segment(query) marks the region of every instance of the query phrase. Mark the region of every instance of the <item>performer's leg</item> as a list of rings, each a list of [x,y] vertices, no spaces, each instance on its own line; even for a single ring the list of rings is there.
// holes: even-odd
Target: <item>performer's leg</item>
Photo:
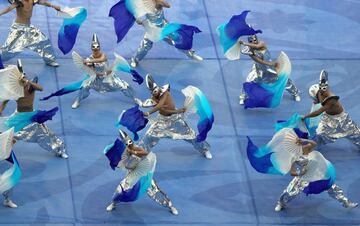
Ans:
[[[252,67],[252,68],[246,79],[246,82],[251,82],[255,80],[259,77],[259,74],[257,73],[261,73],[256,70],[255,63]],[[246,96],[243,86],[241,88],[241,92],[239,98],[240,99],[239,102],[240,105],[244,105],[244,102],[246,98]]]
[[[173,205],[167,194],[162,191],[158,186],[155,180],[153,179],[149,188],[147,192],[148,196],[161,206],[168,208],[169,208],[170,212],[175,215],[178,215],[178,211],[177,210]]]
[[[68,158],[65,147],[64,142],[59,138],[52,132],[49,129],[45,124],[39,124],[39,127],[37,143],[39,144],[39,146],[46,150],[50,152],[54,152],[57,156],[66,159]]]
[[[47,65],[56,67],[60,65],[54,61],[57,59],[55,57],[55,53],[54,51],[51,43],[47,36],[44,34],[37,28],[31,25],[29,29],[29,34],[30,32],[29,39],[29,43],[30,42],[27,48],[39,54]]]
[[[301,101],[300,93],[298,89],[294,84],[292,80],[289,78],[287,82],[286,89],[294,98],[297,102]]]
[[[299,177],[295,177],[289,184],[285,190],[284,190],[279,199],[275,208],[275,211],[281,211],[284,207],[285,209],[286,204],[295,198],[308,184],[302,184]]]
[[[122,80],[115,76],[114,81],[114,85],[116,88],[117,89],[121,91],[124,95],[132,100],[136,103],[135,100],[135,92],[134,90],[126,81]]]
[[[343,207],[351,209],[357,207],[358,205],[358,203],[354,203],[348,200],[348,198],[343,194],[343,190],[338,186],[335,184],[333,184],[330,189],[327,190],[328,193],[330,197],[336,200],[342,204],[343,206]]]
[[[72,105],[72,108],[75,109],[79,107],[80,106],[80,102],[84,99],[88,97],[90,94],[90,88],[91,86],[89,85],[87,86],[85,86],[80,89],[77,97]]]
[[[360,130],[357,124],[351,119],[349,115],[347,115],[346,122],[341,124],[345,126],[344,127],[343,130],[345,131],[343,132],[348,134],[346,137],[347,139],[357,146],[357,147],[360,151]]]
[[[143,137],[139,142],[139,146],[140,146],[146,149],[146,150],[150,150],[155,146],[157,145],[160,139],[161,138],[150,135],[151,128],[151,126]]]
[[[140,45],[137,50],[135,54],[131,59],[131,63],[129,64],[133,67],[136,67],[141,60],[145,57],[152,47],[153,46],[153,42],[145,37],[144,37],[140,44]]]
[[[19,207],[9,198],[11,197],[9,197],[12,192],[11,191],[13,190],[7,190],[9,191],[5,191],[3,194],[4,199],[3,204],[5,206],[11,208],[15,208]]]
[[[202,154],[203,154],[205,158],[210,159],[212,159],[212,155],[210,151],[210,146],[207,141],[197,142],[196,139],[197,138],[190,140],[184,140],[187,142],[193,145],[194,148]]]
[[[203,60],[203,58],[195,53],[195,50],[191,49],[187,50],[183,50],[179,49],[179,51],[183,52],[187,57],[194,60],[201,61]],[[165,38],[164,37],[164,41],[168,43],[169,45],[174,46],[175,46],[175,43],[171,37],[172,36],[169,36]]]
[[[25,31],[22,26],[18,26],[17,24],[13,24],[10,29],[10,31],[6,40],[4,44],[1,48],[0,54],[3,61],[5,61],[9,60],[14,57],[18,54],[23,51],[27,42],[25,38]]]

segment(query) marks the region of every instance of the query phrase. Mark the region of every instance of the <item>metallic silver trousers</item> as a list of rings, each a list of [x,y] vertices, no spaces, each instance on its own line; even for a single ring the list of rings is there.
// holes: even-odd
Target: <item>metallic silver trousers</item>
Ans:
[[[195,132],[187,123],[184,119],[184,114],[174,114],[170,116],[164,116],[159,114],[154,120],[150,127],[138,144],[147,150],[150,150],[158,143],[161,138],[168,138],[176,140],[183,140],[193,145],[193,147],[197,150],[202,154],[210,150],[210,145],[206,141],[200,142],[196,142],[196,136]]]
[[[320,144],[332,143],[336,141],[336,139],[342,138],[346,138],[354,144],[360,149],[360,130],[356,123],[350,118],[349,114],[344,111],[337,115],[330,115],[324,112],[320,121],[318,127],[316,131],[316,136],[315,140]]]
[[[132,59],[136,62],[138,63],[139,62],[144,58],[151,49],[153,46],[153,42],[150,40],[146,38],[146,36],[145,35],[143,39],[140,44],[135,54]],[[179,50],[185,54],[190,58],[192,58],[194,54],[195,51],[191,49],[189,50]],[[176,45],[175,44],[171,38],[172,37],[168,37],[164,39],[165,42],[172,46]]]
[[[59,155],[66,152],[65,150],[65,146],[62,140],[58,138],[55,134],[50,131],[48,127],[44,124],[41,124],[34,122],[15,134],[14,137],[17,140],[22,140],[26,142],[32,143],[36,143],[41,147],[46,150],[50,152],[53,152]]]
[[[152,179],[151,184],[147,191],[147,195],[158,204],[161,206],[165,207],[170,208],[173,206],[171,201],[167,194],[162,191],[159,187],[154,179]],[[113,196],[114,197],[121,193],[124,190],[126,190],[126,182],[124,179],[119,185],[116,190]],[[117,202],[113,201],[114,204],[118,204]]]
[[[283,192],[280,197],[278,202],[285,208],[286,204],[292,200],[304,190],[309,184],[307,181],[303,181],[300,177],[294,177],[294,178]],[[339,202],[345,207],[351,202],[344,195],[343,191],[338,185],[334,184],[327,190],[328,195]]]
[[[245,82],[265,83],[273,83],[277,81],[278,77],[278,76],[275,71],[263,70],[259,70],[256,66],[255,64],[254,64],[251,71],[247,77]],[[286,85],[286,89],[288,93],[295,97],[295,96],[299,95],[300,92],[291,79],[289,78]],[[243,88],[240,95],[240,98],[245,99],[245,94]]]
[[[1,48],[0,53],[3,61],[6,61],[14,57],[21,52],[26,48],[39,54],[47,64],[55,61],[55,54],[51,43],[49,39],[37,28],[32,25],[13,23],[10,29],[10,32],[5,43]]]
[[[126,82],[120,79],[114,75],[110,75],[103,77],[97,76],[94,80],[90,81],[84,85],[83,86],[79,91],[76,101],[80,101],[86,98],[90,95],[90,89],[92,89],[100,93],[102,93],[120,91],[127,97],[131,98],[133,101],[134,97],[134,91],[130,85]]]

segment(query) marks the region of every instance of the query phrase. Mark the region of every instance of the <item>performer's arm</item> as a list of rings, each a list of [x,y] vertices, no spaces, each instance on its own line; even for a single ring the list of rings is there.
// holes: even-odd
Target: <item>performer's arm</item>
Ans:
[[[10,100],[5,100],[1,103],[0,108],[0,115],[1,115],[3,111],[6,107],[9,101]]]
[[[4,15],[8,13],[14,9],[18,7],[18,4],[14,3],[12,4],[6,8],[0,11],[0,16]]]
[[[39,0],[38,3],[38,4],[49,7],[53,8],[58,11],[61,11],[61,7],[57,5],[54,5],[49,2],[45,0]]]
[[[238,42],[243,45],[248,46],[251,48],[259,50],[260,49],[266,48],[265,42],[259,41],[261,42],[255,43],[251,43],[245,42],[241,40]]]
[[[260,64],[266,65],[272,67],[276,67],[276,62],[265,61],[258,57],[253,55],[249,55],[254,61]]]
[[[311,118],[319,116],[321,114],[330,108],[331,105],[329,104],[325,104],[327,105],[323,106],[317,110],[310,113],[304,116],[303,116],[302,120],[305,120],[307,118]]]
[[[298,162],[300,161],[296,161],[292,164],[290,172],[292,176],[301,176],[305,174],[306,172],[306,170],[301,170],[301,172],[299,172],[298,168],[297,170],[297,165],[301,164]]]
[[[160,110],[162,111],[160,112],[164,112],[163,113],[172,115],[173,114],[177,114],[186,112],[186,108],[174,109],[175,110],[166,109],[166,106],[163,106]]]
[[[299,138],[300,145],[302,145],[303,149],[310,150],[312,150],[317,144],[314,140],[308,139]]]
[[[86,64],[90,63],[88,64],[95,63],[101,63],[107,61],[107,57],[106,54],[102,54],[101,57],[92,59],[88,59],[84,60],[84,63]]]
[[[134,150],[129,149],[131,153],[139,157],[142,157],[148,155],[148,152],[144,150],[145,149],[139,147],[135,147]]]
[[[172,7],[171,6],[169,3],[164,0],[158,0],[155,2],[163,7],[168,8]]]
[[[39,91],[43,91],[43,87],[40,85],[36,83],[32,82],[24,77],[20,80],[21,83],[24,87],[28,85],[29,84],[34,90]]]
[[[162,96],[158,104],[153,108],[149,111],[144,113],[145,116],[148,116],[158,111],[163,107],[168,96],[169,95],[168,92],[165,92]]]

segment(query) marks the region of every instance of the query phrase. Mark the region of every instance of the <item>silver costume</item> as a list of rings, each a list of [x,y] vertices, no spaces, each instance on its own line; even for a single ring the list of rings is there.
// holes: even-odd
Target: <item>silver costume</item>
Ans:
[[[60,156],[65,153],[66,153],[64,142],[60,139],[53,133],[49,130],[49,128],[44,124],[40,124],[35,122],[27,126],[20,131],[14,134],[14,138],[17,140],[22,140],[26,142],[32,143],[36,143],[41,147],[46,150],[50,152],[54,152],[56,155]]]
[[[337,115],[330,115],[325,112],[323,114],[316,131],[316,135],[315,140],[319,143],[317,144],[322,144],[331,143],[340,138],[345,138],[352,142],[360,149],[360,130],[356,123],[350,118],[349,114],[344,111]]]
[[[76,101],[80,102],[82,100],[86,98],[90,95],[90,88],[100,93],[120,91],[126,96],[134,100],[134,91],[130,85],[125,81],[118,78],[116,74],[112,72],[110,75],[98,76],[94,79],[90,78],[86,81],[84,81],[83,85],[78,94]],[[105,74],[109,68],[108,61],[98,63],[94,63],[94,67],[96,74]],[[88,59],[94,59],[92,55]]]
[[[47,64],[51,63],[55,61],[55,54],[51,43],[47,36],[44,34],[37,28],[32,25],[28,24],[22,24],[14,22],[10,28],[10,32],[5,43],[1,48],[0,55],[1,53],[2,60],[6,61],[10,59],[15,56],[26,48],[35,52],[39,54]]]
[[[144,37],[139,46],[134,56],[133,55],[132,61],[134,61],[137,63],[141,61],[147,54],[153,46],[153,42],[149,39],[147,38],[147,34],[145,33]],[[155,13],[151,13],[146,14],[146,20],[151,24],[154,26],[162,28],[163,27],[167,24],[167,22],[164,16],[164,11],[162,10],[156,10]],[[194,56],[195,51],[191,49],[189,50],[179,50],[188,56],[189,58],[193,58]],[[175,42],[173,40],[171,35],[163,39],[165,42],[172,46],[175,46]]]
[[[309,182],[303,179],[302,180],[302,176],[295,176],[294,178],[289,184],[280,197],[278,203],[282,206],[280,207],[285,207],[287,203],[291,201],[292,200],[304,190],[309,184]],[[327,190],[328,195],[339,202],[345,207],[349,207],[352,203],[345,197],[343,191],[338,185],[334,184]],[[302,172],[306,172],[306,168],[309,162],[306,156],[301,156],[295,161],[296,167],[296,171]]]
[[[139,181],[141,177],[146,175],[150,171],[154,171],[156,164],[156,156],[153,152],[148,153],[145,157],[141,158],[134,155],[130,155],[126,150],[122,156],[120,164],[118,167],[122,168],[126,168],[128,171],[124,179],[120,183],[117,188],[114,194],[112,203],[115,205],[119,203],[115,198],[124,191],[130,189]],[[148,196],[161,206],[165,207],[170,209],[170,211],[177,210],[173,206],[171,201],[168,197],[166,193],[165,193],[159,188],[154,179],[152,179],[151,184],[147,191]]]
[[[246,80],[246,82],[264,83],[273,83],[277,81],[278,77],[277,72],[276,74],[276,69],[273,67],[255,62],[253,65],[251,70]],[[270,53],[267,49],[265,50],[251,50],[252,53],[257,57],[265,61],[271,62],[272,61]],[[299,95],[299,91],[290,78],[289,78],[287,82],[286,89],[291,95],[295,97],[295,96]],[[243,89],[240,95],[240,99],[245,99],[245,94]]]
[[[183,140],[193,145],[196,150],[203,154],[210,150],[210,145],[206,141],[200,142],[196,142],[196,136],[195,132],[187,123],[184,118],[184,114],[174,114],[170,116],[164,116],[160,114],[156,117],[144,136],[138,144],[148,150],[152,148],[158,143],[161,138],[168,138],[176,140]]]

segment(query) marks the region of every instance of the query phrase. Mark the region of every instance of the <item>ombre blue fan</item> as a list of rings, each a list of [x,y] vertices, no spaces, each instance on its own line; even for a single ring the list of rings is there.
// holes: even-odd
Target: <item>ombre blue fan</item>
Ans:
[[[126,60],[126,59],[119,55],[115,53],[114,52],[115,58],[112,69],[114,71],[121,71],[132,75],[133,77],[133,81],[138,83],[140,85],[142,84],[144,80],[142,76],[135,70],[132,69]]]
[[[122,126],[127,128],[127,129],[133,133],[133,138],[136,142],[139,139],[138,132],[145,128],[149,120],[148,119],[144,117],[144,113],[140,110],[138,105],[135,106],[129,109],[123,111],[119,117],[118,122],[117,120],[116,127],[118,127],[118,128]]]
[[[307,157],[309,161],[306,168],[306,172],[302,177],[301,175],[301,179],[310,183],[303,191],[306,195],[313,194],[318,194],[329,189],[335,182],[336,178],[336,172],[334,167],[331,162],[324,158],[324,157],[320,152],[316,151],[312,151]]]
[[[285,175],[290,171],[293,161],[301,155],[302,155],[302,146],[297,144],[298,137],[294,130],[289,128],[284,128],[276,133],[271,140],[266,145],[259,148],[253,143],[249,137],[248,137],[247,155],[251,165],[257,171],[261,173],[268,174],[276,174]]]
[[[85,83],[89,83],[90,82],[96,78],[96,72],[90,67],[84,64],[84,60],[77,52],[73,51],[72,54],[73,61],[76,67],[80,69],[85,75],[82,80],[78,81],[79,82],[72,83],[53,93],[45,97],[40,99],[42,101],[47,100],[51,98],[56,96],[60,96],[74,92],[81,89],[81,88]]]
[[[258,107],[267,108],[273,108],[278,107],[280,103],[289,77],[291,73],[291,63],[287,55],[283,52],[281,52],[277,60],[278,65],[276,69],[277,71],[278,79],[273,83],[244,82],[243,86],[245,94],[244,108],[260,108]]]
[[[199,117],[199,119],[197,125],[198,130],[198,134],[196,138],[197,142],[201,142],[205,140],[209,131],[211,130],[214,120],[214,115],[211,107],[209,102],[206,97],[201,90],[196,87],[192,86],[189,86],[184,89],[182,89],[182,92],[186,98],[184,104],[184,106],[187,110],[187,112],[192,113],[196,113]]]
[[[14,132],[13,128],[10,129],[0,134],[0,161],[7,160],[12,166],[0,175],[0,193],[2,194],[7,191],[8,191],[16,185],[19,181],[21,177],[21,171],[18,162],[14,153],[11,149],[12,149],[12,144]]]
[[[148,13],[152,13],[155,12],[155,4],[153,0],[121,0],[111,8],[109,13],[109,17],[113,17],[114,21],[114,26],[117,37],[117,41],[118,43],[125,37],[127,33],[133,25],[136,19],[144,16]]]
[[[87,11],[84,7],[70,8],[66,7],[60,11],[58,11],[57,15],[62,18],[63,18],[63,23],[58,33],[58,46],[61,51],[65,54],[69,53],[72,49],[76,41],[77,35],[80,28],[83,22],[86,20],[87,16]]]
[[[193,36],[195,33],[199,33],[202,31],[198,28],[199,27],[182,24],[174,23],[169,23],[165,25],[163,26],[165,27],[158,27],[147,21],[144,21],[143,24],[144,27],[146,32],[146,37],[153,42],[157,42],[161,40],[163,40],[169,36],[174,43],[174,46],[178,49],[187,50],[191,49],[193,45]]]
[[[231,17],[230,21],[219,26],[218,26],[217,30],[219,34],[220,38],[220,43],[224,53],[225,57],[230,60],[236,60],[240,59],[241,51],[241,46],[238,40],[240,37],[254,35],[263,32],[260,30],[254,30],[250,25],[246,23],[247,14],[251,11],[247,10],[238,15],[235,15]]]
[[[49,120],[51,120],[58,110],[58,106],[48,111],[43,111],[39,110],[31,112],[19,112],[13,115],[6,117],[0,117],[0,132],[2,132],[12,128],[14,128],[14,131],[17,132],[21,131],[24,128],[34,122],[41,124]]]

